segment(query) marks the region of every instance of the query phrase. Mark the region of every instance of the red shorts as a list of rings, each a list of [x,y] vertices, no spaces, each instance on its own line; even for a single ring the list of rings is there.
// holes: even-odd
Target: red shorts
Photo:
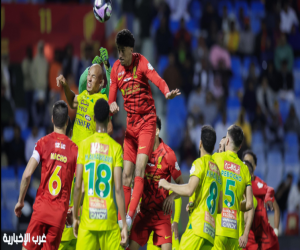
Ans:
[[[21,244],[28,250],[32,250],[30,249],[38,250],[42,249],[49,250],[57,250],[61,241],[62,234],[64,228],[60,228],[32,219],[31,220],[27,229],[26,234],[28,233],[30,236],[30,240],[25,246],[25,243]],[[44,233],[46,237],[46,243],[39,244],[32,241],[32,238],[37,239],[38,236],[42,237],[43,235]]]
[[[256,242],[254,234],[252,230],[251,229],[248,236],[248,240],[247,244],[245,249],[244,247],[244,250],[257,250],[259,247],[257,243]]]
[[[156,124],[156,114],[154,117],[152,114],[142,118],[139,118],[140,122],[135,122],[134,127],[127,122],[127,128],[125,133],[124,144],[124,159],[131,162],[135,164],[136,160],[137,154],[146,154],[150,158],[152,153],[155,140]]]
[[[147,242],[152,231],[154,232],[153,237],[153,244],[157,246],[161,246],[162,244],[171,243],[172,243],[172,239],[171,224],[170,220],[154,220],[148,215],[142,214],[144,213],[139,212],[136,216],[134,220],[129,239],[137,242],[140,246],[144,246]]]

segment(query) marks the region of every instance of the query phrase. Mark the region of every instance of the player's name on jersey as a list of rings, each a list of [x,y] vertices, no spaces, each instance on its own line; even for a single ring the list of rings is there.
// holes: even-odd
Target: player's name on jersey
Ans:
[[[28,233],[24,234],[24,238],[21,232],[19,236],[14,233],[11,235],[7,236],[6,232],[5,234],[4,232],[3,238],[3,242],[8,244],[9,245],[17,244],[21,243],[22,244],[23,242],[25,246],[32,241],[34,243],[40,245],[43,243],[46,243],[46,237],[44,233],[41,237],[40,235],[35,237],[35,236],[30,237],[30,233]]]
[[[50,155],[50,159],[53,160],[55,160],[65,163],[67,162],[67,157],[56,153],[51,153]]]
[[[96,153],[97,154],[85,154],[85,161],[92,160],[98,160],[103,161],[108,163],[112,163],[112,157]]]
[[[207,170],[207,177],[213,178],[214,179],[221,185],[222,185],[221,176],[217,174],[217,173],[210,170]]]
[[[231,178],[240,182],[242,181],[242,176],[240,176],[236,174],[229,171],[223,170],[221,172],[222,176],[226,177]]]

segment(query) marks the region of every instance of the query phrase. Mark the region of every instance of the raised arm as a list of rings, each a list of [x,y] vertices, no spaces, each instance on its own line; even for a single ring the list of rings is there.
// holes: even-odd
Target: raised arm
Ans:
[[[78,105],[77,95],[72,91],[66,81],[66,80],[63,75],[61,75],[56,78],[57,86],[59,87],[61,84],[63,87],[64,91],[67,101],[69,105],[72,109],[76,109]]]
[[[116,78],[114,67],[113,67],[111,71],[110,80],[109,84],[110,84],[109,96],[109,100],[108,102],[110,106],[110,110],[111,114],[114,114],[118,112],[119,110],[119,108],[116,102],[117,92],[118,88]]]

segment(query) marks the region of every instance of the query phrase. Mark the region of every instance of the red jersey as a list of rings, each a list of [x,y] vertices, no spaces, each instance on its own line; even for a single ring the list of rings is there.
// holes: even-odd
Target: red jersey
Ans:
[[[170,92],[166,82],[162,79],[144,56],[138,53],[132,53],[132,62],[130,66],[122,66],[118,59],[114,64],[111,72],[110,79],[109,104],[116,101],[117,89],[121,90],[124,101],[124,108],[127,112],[128,116],[127,120],[129,125],[131,125],[139,123],[139,119],[146,115],[150,114],[156,117],[156,111],[150,85],[148,81],[149,80],[155,84],[161,91],[165,95]]]
[[[273,228],[271,226],[268,221],[268,218],[266,209],[263,204],[269,200],[274,201],[274,189],[270,187],[258,177],[254,177],[256,178],[252,182],[253,194],[257,200],[257,206],[254,217],[251,229],[254,234],[256,243],[258,244],[261,250],[268,249],[274,245],[278,243],[278,239],[274,232]]]
[[[41,180],[39,188],[38,188],[35,202],[33,206],[33,210],[32,219],[54,226],[62,228],[64,227],[69,205],[71,187],[75,171],[78,151],[78,148],[75,143],[70,140],[66,135],[60,134],[54,132],[42,138],[37,142],[34,150],[39,154],[41,165]]]
[[[162,208],[164,200],[169,196],[169,191],[162,188],[163,189],[158,189],[158,183],[160,179],[165,179],[169,182],[171,182],[171,176],[175,181],[181,174],[181,172],[174,151],[160,139],[160,143],[158,147],[152,154],[150,159],[146,166],[144,181],[144,187],[141,206],[140,208],[142,213],[146,214],[149,213],[153,216],[155,216],[154,219],[170,219],[171,215],[164,215]]]

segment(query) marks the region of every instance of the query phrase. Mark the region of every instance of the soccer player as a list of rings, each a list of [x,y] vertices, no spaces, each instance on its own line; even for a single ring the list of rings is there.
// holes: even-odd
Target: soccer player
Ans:
[[[223,207],[222,213],[217,215],[216,226],[216,236],[213,249],[239,249],[240,230],[241,232],[240,211],[245,212],[253,209],[253,196],[251,184],[251,177],[248,168],[238,157],[237,153],[241,147],[244,137],[242,129],[236,125],[233,125],[228,128],[225,140],[225,152],[219,153],[215,153],[213,157],[221,172],[222,177],[224,194],[222,203]],[[247,199],[244,202],[244,193]]]
[[[187,228],[181,239],[180,249],[212,249],[214,243],[215,233],[215,220],[218,212],[222,212],[222,178],[218,167],[212,157],[213,152],[216,140],[216,134],[214,130],[211,126],[206,125],[201,128],[201,138],[199,148],[201,157],[194,161],[190,171],[190,179],[188,184],[180,185],[172,184],[163,179],[159,181],[159,187],[162,187],[167,190],[171,190],[182,196],[194,196],[194,202],[193,209],[190,215],[189,223]]]
[[[94,107],[94,117],[96,124],[96,132],[92,135],[81,142],[79,146],[74,194],[73,228],[74,234],[77,238],[76,249],[122,249],[121,244],[124,248],[128,238],[127,231],[124,196],[122,185],[123,154],[122,147],[107,134],[107,125],[109,121],[109,105],[104,99],[100,98],[96,103]],[[113,185],[115,185],[115,193],[118,208],[120,212],[123,224],[123,228],[120,235],[120,231],[116,219],[117,215],[115,205],[113,199]],[[80,227],[79,222],[78,213],[81,191],[82,179],[84,183],[84,196]]]
[[[53,109],[52,121],[54,125],[54,132],[42,138],[37,142],[32,155],[23,174],[20,189],[20,194],[18,202],[15,207],[15,215],[21,217],[21,210],[24,206],[24,199],[29,186],[31,177],[40,162],[41,162],[41,182],[37,192],[35,202],[33,206],[33,213],[26,232],[30,234],[30,240],[27,244],[23,243],[23,249],[58,249],[66,220],[69,204],[69,200],[72,182],[75,170],[78,151],[76,144],[71,141],[66,135],[66,130],[68,123],[68,109],[67,104],[63,101],[59,101],[54,104]],[[35,244],[31,239],[41,237],[44,233],[46,237],[46,243],[42,244]]]
[[[56,79],[58,86],[62,85],[69,105],[72,109],[77,109],[73,132],[72,141],[77,144],[81,141],[94,133],[96,129],[96,125],[93,119],[94,113],[94,106],[97,100],[101,98],[108,100],[106,95],[98,92],[103,88],[104,82],[102,68],[99,64],[93,64],[89,69],[87,79],[87,85],[85,90],[79,95],[75,95],[70,89],[63,75],[58,76]],[[112,129],[112,125],[108,127]]]
[[[274,197],[274,189],[270,187],[263,181],[258,177],[253,175],[252,182],[253,194],[257,200],[257,208],[256,208],[253,222],[249,236],[249,240],[245,249],[248,250],[256,249],[257,244],[261,250],[274,250],[279,249],[278,234],[278,230],[280,218],[280,212],[279,207]],[[255,172],[257,165],[257,158],[255,154],[250,150],[246,150],[243,154],[243,160],[248,161],[252,164]],[[273,229],[269,223],[266,208],[274,210],[274,224],[275,228]]]
[[[221,140],[219,144],[218,154],[219,153],[225,152],[225,142],[226,136],[224,136]]]
[[[127,112],[127,128],[125,133],[124,146],[124,162],[123,183],[126,211],[130,203],[127,220],[129,228],[131,223],[143,191],[144,181],[144,176],[146,165],[152,153],[155,138],[156,124],[156,111],[150,87],[148,80],[152,81],[161,91],[167,99],[172,99],[181,94],[178,89],[170,91],[166,83],[157,73],[152,66],[144,56],[133,51],[135,40],[132,34],[129,30],[124,29],[117,34],[116,39],[116,43],[119,55],[119,59],[114,64],[111,73],[110,90],[109,97],[110,111],[113,115],[118,112],[119,108],[116,102],[117,90],[120,90],[124,99],[124,108]],[[134,168],[135,170],[134,187],[131,200],[130,202],[131,190],[130,186]],[[119,226],[122,227],[119,215]]]
[[[130,243],[127,250],[135,250],[147,243],[150,234],[153,230],[153,244],[160,247],[164,250],[171,250],[172,246],[171,215],[171,210],[174,199],[179,198],[175,192],[169,195],[168,191],[158,188],[158,181],[162,178],[164,178],[166,182],[170,182],[172,177],[178,185],[183,183],[181,173],[174,151],[159,138],[159,133],[161,129],[161,121],[158,116],[156,119],[156,128],[155,141],[152,153],[146,168],[142,199],[140,207],[140,212],[137,214],[132,227],[130,237]]]

